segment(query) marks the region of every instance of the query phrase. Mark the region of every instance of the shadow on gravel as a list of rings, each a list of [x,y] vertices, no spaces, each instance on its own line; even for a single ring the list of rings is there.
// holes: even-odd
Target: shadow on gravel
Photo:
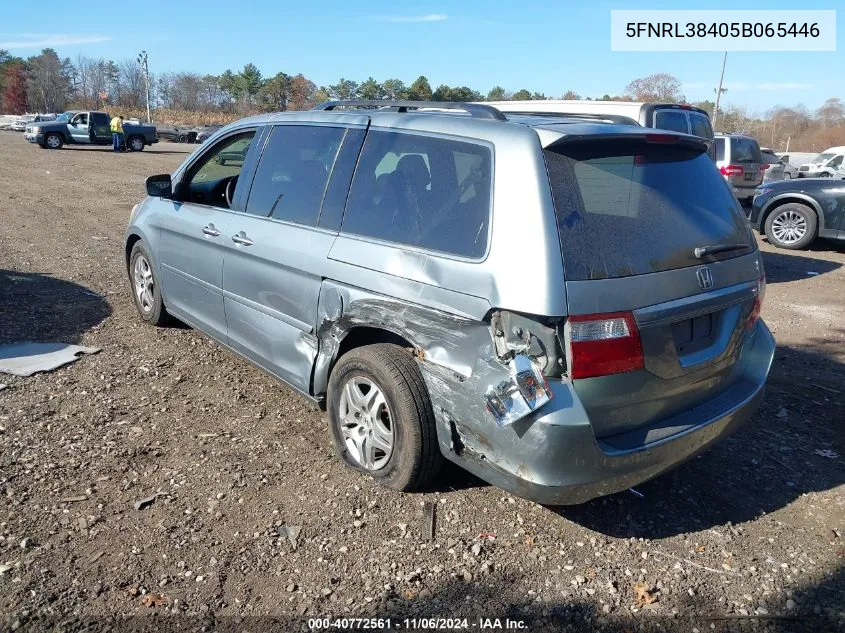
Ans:
[[[785,507],[804,493],[830,490],[845,483],[845,435],[842,431],[842,414],[845,402],[845,366],[832,357],[842,344],[833,339],[813,342],[803,348],[779,347],[768,382],[766,401],[750,423],[719,445],[674,470],[637,487],[643,499],[627,492],[569,507],[549,507],[551,512],[597,532],[619,538],[638,537],[657,539],[702,530],[728,523],[739,524]]]
[[[800,588],[793,594],[794,608],[787,609],[785,597],[773,598],[766,606],[767,614],[751,618],[727,611],[723,603],[695,597],[682,602],[675,617],[661,603],[659,592],[655,609],[642,609],[634,614],[627,609],[635,603],[632,584],[619,580],[617,595],[608,595],[605,578],[589,578],[585,587],[573,588],[567,575],[552,576],[547,587],[554,586],[559,599],[538,601],[517,592],[518,579],[493,571],[467,582],[461,579],[452,579],[440,585],[429,586],[423,594],[418,587],[386,591],[379,601],[344,606],[321,599],[301,605],[303,615],[242,616],[155,614],[139,616],[17,616],[0,614],[0,628],[22,632],[60,631],[64,632],[109,630],[114,633],[187,633],[212,631],[216,633],[325,631],[468,630],[520,630],[530,632],[583,632],[620,633],[636,631],[640,633],[705,631],[709,633],[825,633],[842,630],[844,620],[838,616],[844,574],[838,573],[818,585]],[[598,600],[614,605],[610,613],[604,613]]]
[[[111,314],[111,309],[104,297],[77,284],[54,277],[47,273],[28,273],[0,269],[0,344],[27,341],[77,343],[85,332],[98,325]]]
[[[181,154],[187,156],[196,148],[192,148],[183,150],[173,150],[151,149],[148,148],[144,150],[144,153],[153,154]],[[199,148],[199,145],[195,146]]]
[[[778,252],[761,251],[766,275],[767,283],[779,283],[807,279],[836,270],[842,266],[840,263],[820,259],[805,257],[796,254],[792,254],[788,251]]]

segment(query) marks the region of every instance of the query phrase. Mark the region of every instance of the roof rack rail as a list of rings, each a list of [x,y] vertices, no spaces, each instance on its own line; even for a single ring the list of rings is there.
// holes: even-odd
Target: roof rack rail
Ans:
[[[472,118],[488,119],[502,121],[507,121],[505,115],[493,106],[482,104],[459,102],[446,102],[399,100],[339,100],[325,102],[315,106],[312,110],[330,111],[343,108],[369,108],[388,109],[403,113],[424,108],[444,110],[462,110],[468,113]]]
[[[552,118],[562,118],[588,120],[606,121],[614,123],[641,126],[635,119],[621,115],[594,113],[562,112],[534,111],[526,110],[524,111],[508,111],[507,114],[514,115],[544,116]]]

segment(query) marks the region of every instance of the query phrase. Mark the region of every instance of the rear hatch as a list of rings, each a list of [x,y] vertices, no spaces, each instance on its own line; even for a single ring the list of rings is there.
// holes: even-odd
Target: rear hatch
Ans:
[[[621,444],[651,441],[678,431],[685,424],[698,424],[728,408],[749,389],[738,361],[758,315],[764,284],[756,243],[739,206],[701,143],[689,143],[689,137],[645,133],[625,139],[563,138],[544,149],[554,199],[566,277],[569,317],[564,333],[570,375],[598,438],[620,438]]]
[[[728,176],[728,180],[733,186],[743,188],[754,188],[763,181],[763,171],[761,167],[763,163],[763,158],[758,142],[749,137],[730,137],[730,163],[726,166],[727,172],[722,174]]]

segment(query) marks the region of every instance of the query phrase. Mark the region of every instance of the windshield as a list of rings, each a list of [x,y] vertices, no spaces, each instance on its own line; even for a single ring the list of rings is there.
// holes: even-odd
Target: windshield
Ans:
[[[833,153],[822,153],[810,161],[810,164],[818,164],[823,163],[830,159],[836,155]]]
[[[755,242],[733,195],[707,154],[684,148],[630,141],[594,142],[566,144],[558,149],[545,150],[545,154],[558,221],[558,227],[567,281],[615,278],[675,269],[743,255],[751,251]],[[705,261],[694,256],[695,247],[721,244],[749,244],[748,248],[715,255]]]

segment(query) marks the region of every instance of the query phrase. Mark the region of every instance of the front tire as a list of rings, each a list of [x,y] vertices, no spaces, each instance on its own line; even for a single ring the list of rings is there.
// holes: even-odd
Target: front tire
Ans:
[[[127,145],[130,151],[137,152],[144,151],[145,143],[142,137],[135,135],[128,138]]]
[[[380,484],[399,491],[417,490],[427,485],[440,469],[443,459],[437,440],[434,415],[426,385],[412,356],[400,346],[392,344],[375,344],[354,349],[341,357],[334,368],[329,381],[327,399],[330,430],[335,447],[342,460],[350,467],[369,474]]]
[[[806,205],[798,203],[789,203],[778,207],[767,216],[765,224],[765,233],[771,243],[780,248],[795,250],[805,249],[815,240],[818,221],[815,211]]]
[[[162,301],[160,286],[156,277],[150,256],[143,242],[137,241],[131,251],[128,270],[130,283],[135,306],[141,319],[146,322],[157,326],[167,324],[169,317]]]
[[[44,142],[44,147],[57,150],[62,148],[63,144],[63,140],[61,135],[54,133],[50,133],[45,137]]]

